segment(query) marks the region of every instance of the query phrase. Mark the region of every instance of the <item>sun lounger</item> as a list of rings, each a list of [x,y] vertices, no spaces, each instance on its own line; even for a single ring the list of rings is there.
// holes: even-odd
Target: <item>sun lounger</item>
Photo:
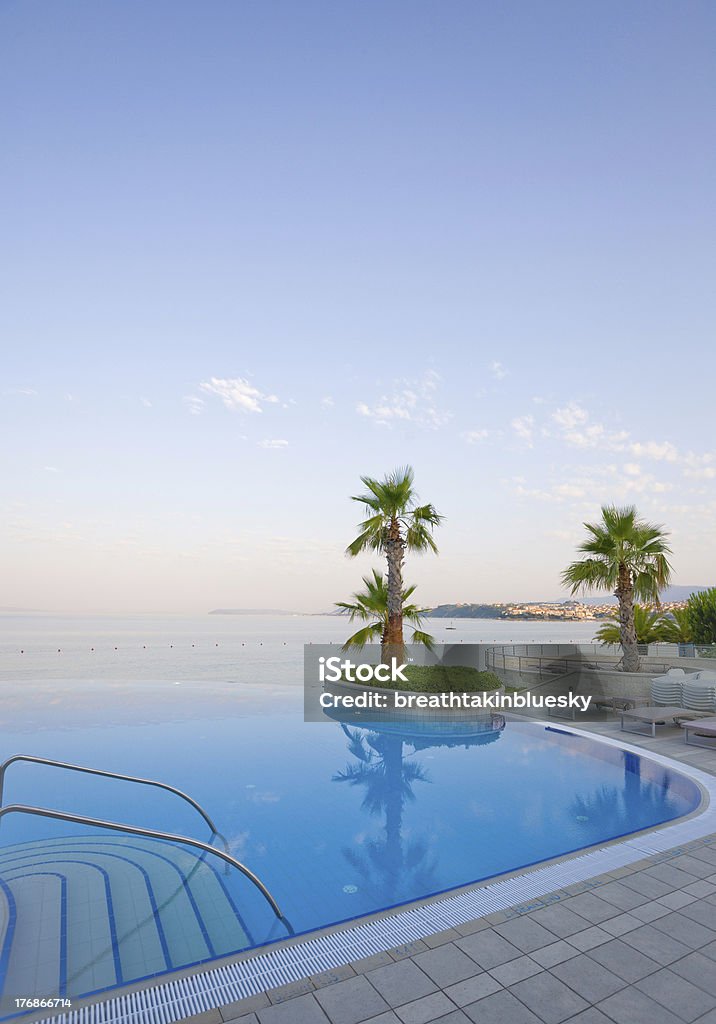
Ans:
[[[676,725],[683,720],[687,721],[693,719],[705,718],[710,717],[707,713],[691,710],[678,706],[647,706],[621,710],[621,730],[644,733],[638,728],[629,729],[625,724],[625,718],[631,720],[634,725],[643,724],[651,727],[651,736],[656,737],[656,725],[667,725],[671,722]]]
[[[674,706],[682,703],[682,692],[684,684],[696,678],[697,673],[687,674],[682,668],[671,668],[664,674],[652,678],[650,688],[652,705]]]
[[[628,710],[648,703],[645,699],[633,696],[617,695],[595,698],[593,702],[597,707],[619,712],[623,710]]]
[[[710,717],[692,721],[682,721],[681,726],[684,731],[685,744],[707,747],[714,747],[713,743],[702,742],[700,743],[696,740],[690,740],[689,736],[692,731],[698,736],[709,737],[716,739],[716,717]]]

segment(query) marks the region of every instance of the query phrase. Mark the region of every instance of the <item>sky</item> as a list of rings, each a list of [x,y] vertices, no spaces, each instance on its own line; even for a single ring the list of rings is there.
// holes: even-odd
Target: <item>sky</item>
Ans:
[[[418,493],[446,517],[437,535],[441,555],[411,558],[405,569],[421,603],[564,598],[558,577],[602,504],[631,504],[670,532],[676,584],[716,585],[716,432],[714,316],[716,9],[711,2],[464,2],[460,0],[0,0],[0,339],[0,607],[65,611],[202,613],[217,606],[323,611],[355,590],[377,557],[345,558],[361,513],[352,501],[363,474],[379,477],[402,464],[414,466]]]

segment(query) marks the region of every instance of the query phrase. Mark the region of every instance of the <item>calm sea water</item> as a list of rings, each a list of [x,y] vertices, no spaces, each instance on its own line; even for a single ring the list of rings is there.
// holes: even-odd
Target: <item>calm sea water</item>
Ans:
[[[0,681],[47,680],[208,680],[256,683],[268,678],[299,686],[302,681],[302,644],[343,641],[352,630],[347,620],[336,616],[263,616],[259,615],[184,617],[101,617],[5,614],[0,616]],[[451,631],[449,619],[430,619],[427,628],[439,642],[588,642],[593,638],[597,623],[547,623],[457,619]]]

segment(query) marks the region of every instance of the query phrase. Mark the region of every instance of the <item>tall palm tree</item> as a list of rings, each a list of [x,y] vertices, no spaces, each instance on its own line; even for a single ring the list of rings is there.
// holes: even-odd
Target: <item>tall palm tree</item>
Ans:
[[[383,643],[386,635],[388,624],[388,590],[385,577],[373,568],[371,577],[363,576],[365,591],[353,593],[351,602],[336,602],[336,607],[344,614],[348,615],[351,622],[358,620],[367,624],[351,636],[342,647],[344,651],[352,647],[360,649],[367,643],[379,641]],[[433,645],[433,637],[421,629],[424,611],[418,605],[407,603],[416,589],[415,585],[404,587],[401,595],[403,620],[414,626],[411,643],[424,645],[430,650]]]
[[[572,563],[562,572],[562,582],[571,589],[572,595],[580,590],[599,590],[612,591],[617,598],[619,607],[620,639],[623,651],[623,671],[638,671],[639,660],[634,622],[634,599],[658,605],[660,592],[670,581],[671,567],[666,557],[671,551],[662,527],[640,519],[634,506],[621,507],[602,506],[600,522],[584,524],[590,536],[579,546],[579,550],[590,557]]]
[[[383,660],[388,662],[392,655],[401,659],[404,647],[403,626],[403,587],[402,572],[406,551],[423,552],[429,550],[437,554],[437,547],[432,535],[434,529],[443,520],[432,504],[418,504],[417,495],[413,487],[414,473],[410,465],[395,470],[380,481],[364,475],[360,478],[368,492],[351,498],[365,507],[367,518],[359,524],[360,533],[347,548],[346,553],[352,558],[367,550],[377,551],[385,555],[387,562],[387,594],[388,614],[387,625],[382,642]]]

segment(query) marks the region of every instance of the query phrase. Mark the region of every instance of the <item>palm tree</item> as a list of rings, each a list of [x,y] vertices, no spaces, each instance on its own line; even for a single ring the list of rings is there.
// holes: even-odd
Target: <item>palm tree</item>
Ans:
[[[669,583],[671,568],[666,556],[671,550],[662,527],[640,519],[634,506],[621,507],[603,506],[601,510],[601,522],[583,524],[591,536],[579,546],[579,550],[590,557],[572,563],[562,572],[562,582],[571,589],[572,595],[579,590],[600,590],[613,591],[619,603],[620,642],[623,650],[623,671],[638,671],[639,663],[634,617],[634,599],[659,605],[659,591]]]
[[[360,649],[367,643],[378,641],[384,642],[388,624],[388,590],[385,577],[373,568],[371,577],[363,576],[365,591],[353,593],[351,602],[336,602],[336,607],[349,616],[351,622],[358,620],[369,624],[359,630],[348,639],[343,646],[344,651],[352,647]],[[422,644],[430,650],[433,645],[433,637],[421,629],[424,610],[413,604],[407,603],[416,589],[415,584],[404,588],[401,595],[403,620],[414,626],[411,642],[415,644]]]
[[[634,604],[634,624],[637,643],[642,644],[656,643],[665,641],[664,628],[665,619],[660,611],[637,604]],[[610,615],[610,620],[601,625],[596,634],[596,639],[605,644],[615,645],[620,643],[620,627],[618,614]]]
[[[668,615],[663,616],[661,625],[663,642],[682,644],[692,643],[694,639],[690,616],[687,608],[673,608]]]
[[[391,656],[402,658],[404,645],[403,628],[403,592],[402,569],[407,551],[422,552],[429,550],[438,553],[432,533],[442,520],[432,504],[419,505],[413,485],[414,473],[410,465],[395,470],[380,481],[367,476],[360,477],[368,492],[351,498],[366,507],[367,518],[359,524],[360,533],[345,552],[352,558],[367,550],[379,551],[387,557],[387,623],[382,639],[382,656],[384,661],[390,661]]]

